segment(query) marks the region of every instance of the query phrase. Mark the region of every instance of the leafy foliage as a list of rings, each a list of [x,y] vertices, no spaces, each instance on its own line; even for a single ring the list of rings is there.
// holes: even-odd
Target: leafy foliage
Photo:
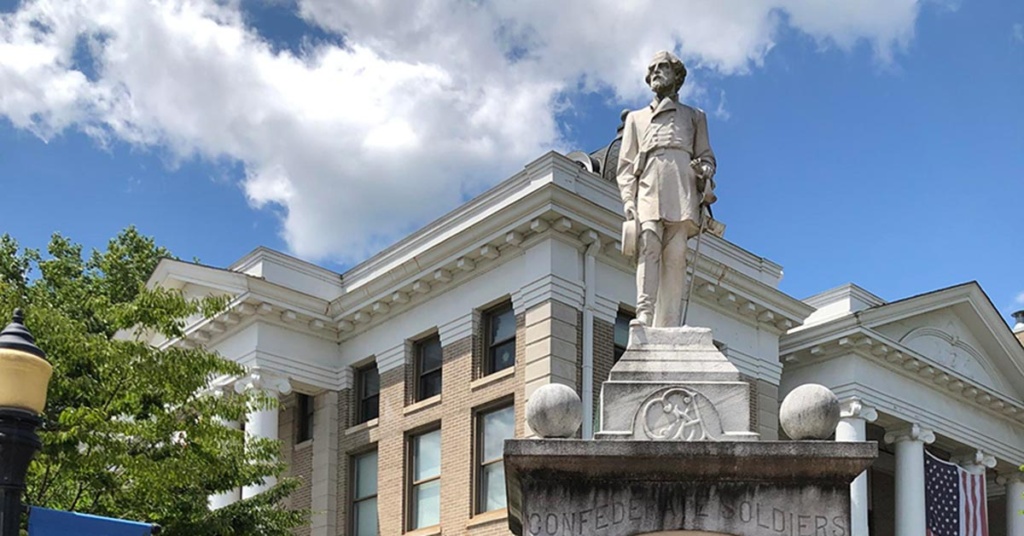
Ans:
[[[109,242],[107,249],[83,258],[81,246],[58,234],[52,237],[45,256],[33,249],[22,249],[8,234],[0,238],[0,319],[9,319],[15,306],[26,310],[26,322],[54,367],[41,436],[45,445],[30,469],[27,504],[161,524],[164,535],[285,535],[306,520],[307,512],[286,510],[279,504],[298,484],[286,478],[267,492],[212,512],[207,506],[207,496],[261,481],[264,476],[281,474],[280,444],[266,440],[245,442],[243,432],[223,426],[224,421],[241,421],[248,410],[272,406],[275,402],[252,395],[219,396],[207,388],[213,378],[242,374],[243,368],[201,348],[157,347],[145,342],[150,336],[171,340],[182,335],[187,320],[213,315],[228,303],[223,296],[189,301],[177,290],[146,288],[146,281],[160,260],[171,253],[130,227]]]

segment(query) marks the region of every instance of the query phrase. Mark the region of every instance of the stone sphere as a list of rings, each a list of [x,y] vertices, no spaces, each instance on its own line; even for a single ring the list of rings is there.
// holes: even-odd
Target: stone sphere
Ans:
[[[531,429],[542,438],[566,438],[574,436],[582,422],[582,403],[580,398],[572,388],[561,384],[548,384],[537,389],[531,396],[526,406],[526,420]]]
[[[817,384],[804,384],[792,390],[784,399],[780,408],[780,424],[787,435],[794,440],[822,440],[827,439],[833,434],[840,419],[840,404],[836,395],[827,387]]]

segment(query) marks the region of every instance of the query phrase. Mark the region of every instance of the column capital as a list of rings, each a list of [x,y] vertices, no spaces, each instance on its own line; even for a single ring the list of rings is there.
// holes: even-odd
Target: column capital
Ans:
[[[255,369],[238,379],[234,384],[234,388],[237,393],[241,394],[249,390],[261,390],[274,395],[288,395],[292,390],[290,382],[288,378],[277,373],[261,369]]]
[[[930,444],[935,441],[935,436],[933,431],[923,427],[915,423],[908,426],[888,432],[884,436],[885,443],[898,443],[908,441],[914,441],[921,442],[925,444]]]
[[[950,460],[966,470],[973,473],[984,473],[985,468],[994,468],[996,465],[996,459],[992,456],[979,449],[975,450],[956,454]]]
[[[1014,483],[1024,483],[1024,473],[1018,470],[1010,473],[1000,473],[996,480],[997,483],[1004,486]]]
[[[840,415],[841,419],[860,419],[869,422],[874,422],[878,416],[876,409],[872,406],[866,405],[862,399],[858,397],[851,397],[845,399],[840,402]]]

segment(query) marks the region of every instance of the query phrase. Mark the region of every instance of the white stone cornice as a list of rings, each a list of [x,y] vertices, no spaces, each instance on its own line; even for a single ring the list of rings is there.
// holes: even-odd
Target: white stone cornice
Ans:
[[[442,346],[446,346],[460,340],[472,335],[473,327],[473,311],[468,312],[438,326],[438,332]]]
[[[915,423],[903,428],[887,432],[884,437],[885,443],[898,443],[906,441],[917,441],[926,444],[932,444],[935,440],[935,436],[934,432]]]
[[[859,419],[868,422],[874,422],[878,416],[876,409],[873,407],[865,405],[863,400],[858,397],[851,397],[841,401],[840,406],[840,417],[843,419]]]
[[[988,454],[981,450],[973,450],[973,451],[957,454],[952,457],[950,461],[973,473],[984,473],[985,468],[994,468],[997,462],[994,456]]]
[[[852,318],[839,321],[850,324],[844,328],[831,333],[818,333],[819,326],[784,336],[780,344],[780,357],[787,365],[808,366],[823,361],[854,354],[887,367],[899,374],[933,386],[938,390],[947,390],[951,395],[1003,417],[1024,423],[1024,405],[1010,395],[1006,395],[963,376],[948,366],[937,362],[898,342],[888,338],[872,329],[861,326]],[[807,337],[808,333],[814,333],[814,337]]]
[[[262,369],[256,369],[251,371],[237,380],[234,385],[235,391],[240,394],[250,390],[259,390],[272,395],[286,395],[292,392],[291,384],[288,378],[277,373]]]

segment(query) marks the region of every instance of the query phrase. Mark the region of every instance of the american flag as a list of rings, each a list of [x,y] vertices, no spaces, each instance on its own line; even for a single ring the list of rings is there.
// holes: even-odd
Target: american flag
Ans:
[[[988,530],[985,475],[969,473],[958,465],[940,460],[926,451],[925,456],[925,488],[927,536],[988,536]]]

